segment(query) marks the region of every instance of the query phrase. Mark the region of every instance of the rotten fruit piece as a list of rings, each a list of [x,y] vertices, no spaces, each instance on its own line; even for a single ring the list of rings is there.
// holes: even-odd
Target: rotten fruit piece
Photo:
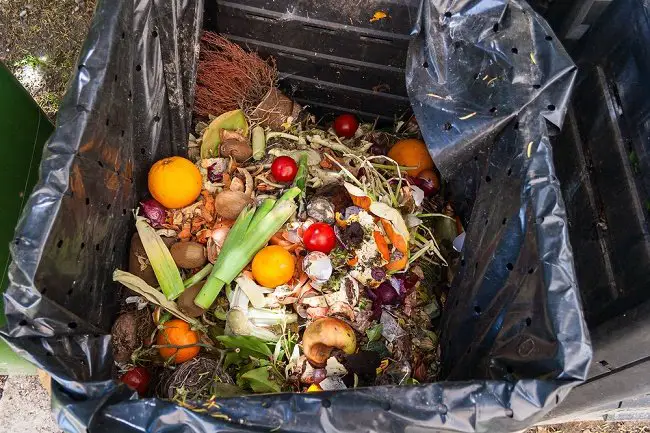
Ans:
[[[200,282],[187,288],[179,297],[176,302],[180,310],[189,316],[195,318],[201,316],[206,310],[194,304],[194,299],[201,289],[205,283],[204,282]]]
[[[435,167],[434,163],[429,153],[426,145],[422,140],[414,139],[404,139],[398,141],[389,151],[387,156],[395,161],[401,166],[416,167],[406,171],[407,174],[411,176],[418,176],[421,171],[432,169]]]
[[[245,114],[242,110],[234,110],[222,114],[211,122],[204,132],[201,147],[201,159],[216,157],[220,146],[222,137],[221,130],[239,131],[242,136],[248,137],[248,125]]]
[[[219,149],[219,153],[220,157],[231,157],[241,164],[252,157],[253,150],[246,137],[243,136],[236,132],[221,130],[221,137],[222,140]]]
[[[330,355],[334,349],[339,349],[348,354],[353,354],[356,350],[357,345],[356,336],[353,329],[346,323],[341,320],[331,317],[326,317],[315,320],[307,327],[303,335],[303,350],[306,357],[311,364],[316,367],[324,367]]]
[[[174,261],[180,268],[191,269],[201,267],[205,265],[207,261],[205,248],[201,243],[189,241],[190,242],[179,242],[174,244],[170,249],[171,254]]]
[[[156,287],[159,285],[152,267],[147,257],[147,255],[141,240],[137,232],[132,235],[130,247],[128,272],[142,279],[151,286]]]
[[[224,190],[215,196],[215,207],[217,214],[224,218],[231,220],[235,220],[246,206],[252,203],[252,199],[243,192],[236,191]]]

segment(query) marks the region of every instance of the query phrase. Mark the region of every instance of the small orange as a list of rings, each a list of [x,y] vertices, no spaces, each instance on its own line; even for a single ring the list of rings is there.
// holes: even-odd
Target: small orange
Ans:
[[[407,171],[407,175],[416,176],[422,171],[436,167],[429,153],[426,145],[422,140],[412,139],[404,139],[398,141],[389,151],[387,155],[390,158],[396,161],[399,165],[417,167]]]
[[[163,329],[159,331],[157,338],[157,345],[187,346],[196,344],[200,341],[198,334],[190,329],[190,325],[185,321],[178,319],[173,319],[163,323]],[[172,359],[174,363],[179,364],[184,362],[193,358],[200,352],[200,346],[185,347],[180,349],[172,347],[159,347],[159,354],[166,360]]]
[[[202,188],[202,177],[198,169],[192,162],[185,158],[175,156],[158,160],[151,168],[148,175],[148,188],[153,198],[167,208],[174,209],[182,208],[191,204],[196,200],[200,193]]]
[[[253,276],[258,283],[264,287],[273,288],[286,283],[291,279],[294,273],[295,265],[294,257],[289,252],[279,245],[272,245],[264,248],[257,253],[252,262],[252,270]]]

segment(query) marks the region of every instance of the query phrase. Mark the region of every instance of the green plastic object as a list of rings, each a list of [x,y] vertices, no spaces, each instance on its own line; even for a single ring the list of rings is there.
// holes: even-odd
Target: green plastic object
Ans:
[[[45,142],[55,128],[33,99],[1,61],[0,63],[0,159],[3,163],[3,168],[0,172],[0,183],[3,187],[3,193],[0,197],[0,288],[3,294],[8,284],[7,271],[10,261],[8,246],[12,240],[17,222],[27,199],[38,179],[39,167]],[[4,341],[0,339],[0,374],[35,374],[36,370],[34,366],[13,352]],[[0,298],[0,326],[5,325],[4,307],[2,298]]]

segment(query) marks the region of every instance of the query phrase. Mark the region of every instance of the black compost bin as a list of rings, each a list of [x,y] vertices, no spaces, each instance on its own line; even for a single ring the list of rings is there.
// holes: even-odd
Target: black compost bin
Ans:
[[[576,69],[547,24],[525,3],[512,0],[462,2],[365,0],[358,2],[313,1],[296,3],[256,0],[205,2],[200,1],[100,0],[72,81],[44,155],[39,183],[30,197],[11,246],[10,285],[5,295],[8,324],[2,335],[22,355],[53,374],[53,409],[66,432],[194,432],[219,430],[338,431],[513,431],[525,428],[558,404],[585,376],[592,354],[580,303],[559,182],[555,176],[548,135],[561,127]],[[444,382],[406,387],[376,387],[324,393],[260,395],[221,400],[198,412],[159,399],[136,400],[133,392],[111,380],[112,360],[109,328],[117,312],[120,288],[110,281],[113,269],[125,264],[127,244],[133,225],[131,210],[146,192],[146,174],[153,160],[185,152],[190,125],[199,36],[203,24],[278,61],[284,91],[316,112],[353,111],[362,116],[392,119],[412,107],[434,159],[449,181],[453,197],[468,229],[460,270],[454,282],[443,318],[442,350]],[[388,14],[384,19],[371,20],[377,10]]]

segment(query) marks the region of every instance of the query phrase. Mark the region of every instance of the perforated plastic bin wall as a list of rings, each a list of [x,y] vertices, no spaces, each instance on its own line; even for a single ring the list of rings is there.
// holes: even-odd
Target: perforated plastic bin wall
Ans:
[[[372,430],[515,431],[530,425],[558,403],[584,376],[591,354],[577,291],[563,205],[548,143],[548,127],[559,129],[576,69],[547,26],[526,4],[515,1],[483,1],[454,3],[423,2],[418,8],[388,1],[362,1],[353,15],[333,1],[296,6],[250,1],[235,3],[219,2],[219,15],[213,15],[211,23],[232,20],[224,7],[265,24],[249,35],[292,51],[314,51],[314,61],[327,61],[334,69],[353,64],[360,74],[389,65],[405,72],[407,93],[432,154],[450,181],[452,195],[468,229],[461,270],[455,279],[443,319],[442,344],[444,379],[455,380],[412,387],[377,387],[325,393],[261,395],[222,400],[199,413],[158,399],[134,399],[135,394],[112,380],[113,366],[108,331],[117,311],[121,288],[110,281],[114,268],[124,266],[133,221],[130,211],[147,192],[145,178],[152,162],[166,155],[184,153],[189,127],[203,6],[202,1],[108,0],[100,1],[73,80],[61,107],[55,132],[46,147],[39,182],[18,225],[11,253],[10,286],[5,296],[8,324],[1,334],[21,354],[50,372],[54,379],[53,404],[59,423],[66,432],[94,431],[194,432],[215,430],[348,431]],[[391,116],[397,108],[380,101],[398,100],[375,89],[354,89],[313,76],[308,80],[278,59],[281,72],[289,78],[285,88],[326,110],[342,103],[366,112]],[[415,29],[406,58],[408,25],[392,28],[391,19],[402,16]],[[385,56],[366,58],[388,40],[392,47]],[[387,19],[369,21],[378,8],[387,11]],[[336,43],[337,33],[345,34],[346,44]],[[245,19],[237,29],[248,29]]]

